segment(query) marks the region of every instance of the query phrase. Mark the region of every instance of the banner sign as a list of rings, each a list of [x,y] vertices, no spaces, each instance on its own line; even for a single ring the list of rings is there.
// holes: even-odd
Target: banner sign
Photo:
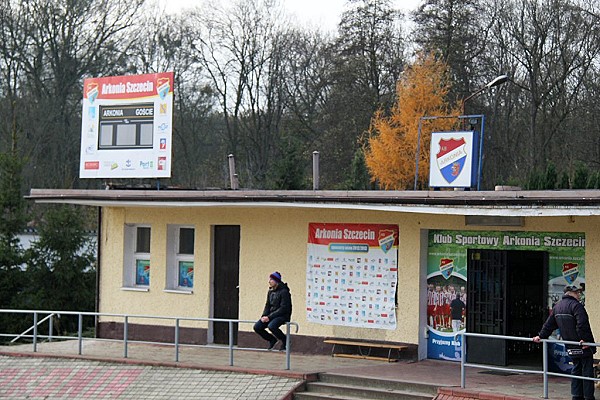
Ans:
[[[460,361],[461,355],[461,342],[455,339],[456,332],[464,330],[468,316],[467,291],[467,249],[543,251],[548,252],[548,307],[552,307],[562,296],[564,286],[571,284],[578,285],[585,284],[585,247],[586,241],[584,233],[471,231],[457,231],[431,230],[429,234],[428,242],[427,269],[427,325],[429,333],[428,346],[428,358],[452,360]],[[460,321],[452,317],[452,307],[461,305],[451,301],[458,295],[460,301],[464,303],[463,315]],[[452,319],[458,322],[454,327]]]
[[[80,161],[80,178],[158,178],[171,176],[171,160],[173,89],[173,72],[164,73],[94,78],[85,79],[84,83]]]
[[[433,132],[431,137],[430,154],[430,187],[470,187],[475,186],[478,170],[478,136],[476,132],[472,131],[466,131],[464,132]]]
[[[307,321],[322,324],[369,328],[396,329],[395,301],[398,272],[398,225],[309,223],[306,282],[307,298]]]

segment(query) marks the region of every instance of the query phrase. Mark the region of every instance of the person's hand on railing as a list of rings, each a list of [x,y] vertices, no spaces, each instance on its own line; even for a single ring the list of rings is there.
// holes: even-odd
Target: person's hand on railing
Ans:
[[[541,340],[540,336],[539,335],[532,338],[532,339],[535,343],[539,343]]]

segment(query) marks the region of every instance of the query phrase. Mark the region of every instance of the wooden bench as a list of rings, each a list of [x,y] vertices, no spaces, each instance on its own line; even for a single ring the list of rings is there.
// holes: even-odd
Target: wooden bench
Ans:
[[[332,350],[332,357],[340,357],[364,359],[376,360],[392,362],[398,361],[400,351],[406,350],[409,346],[390,344],[358,341],[339,339],[326,339],[323,343],[331,344],[333,345]],[[357,348],[357,353],[336,353],[336,346],[353,347]],[[388,355],[387,357],[371,355],[373,349],[388,349]],[[395,349],[398,355],[398,358],[392,358],[392,353]]]

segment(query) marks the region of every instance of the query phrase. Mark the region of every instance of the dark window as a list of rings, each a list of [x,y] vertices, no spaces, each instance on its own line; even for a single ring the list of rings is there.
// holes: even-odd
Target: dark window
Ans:
[[[192,228],[179,228],[179,254],[194,254],[194,246],[195,230]]]
[[[150,245],[151,231],[150,227],[137,227],[136,246],[136,253],[150,253]]]

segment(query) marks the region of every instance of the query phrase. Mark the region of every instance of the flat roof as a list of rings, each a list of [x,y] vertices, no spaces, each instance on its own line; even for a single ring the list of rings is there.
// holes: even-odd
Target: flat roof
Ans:
[[[514,190],[480,191],[449,190],[441,191],[371,191],[289,190],[144,190],[128,189],[106,190],[50,189],[33,189],[26,198],[41,203],[57,203],[104,207],[247,207],[355,209],[435,214],[505,216],[585,216],[600,215],[600,190],[548,190],[536,191]]]

